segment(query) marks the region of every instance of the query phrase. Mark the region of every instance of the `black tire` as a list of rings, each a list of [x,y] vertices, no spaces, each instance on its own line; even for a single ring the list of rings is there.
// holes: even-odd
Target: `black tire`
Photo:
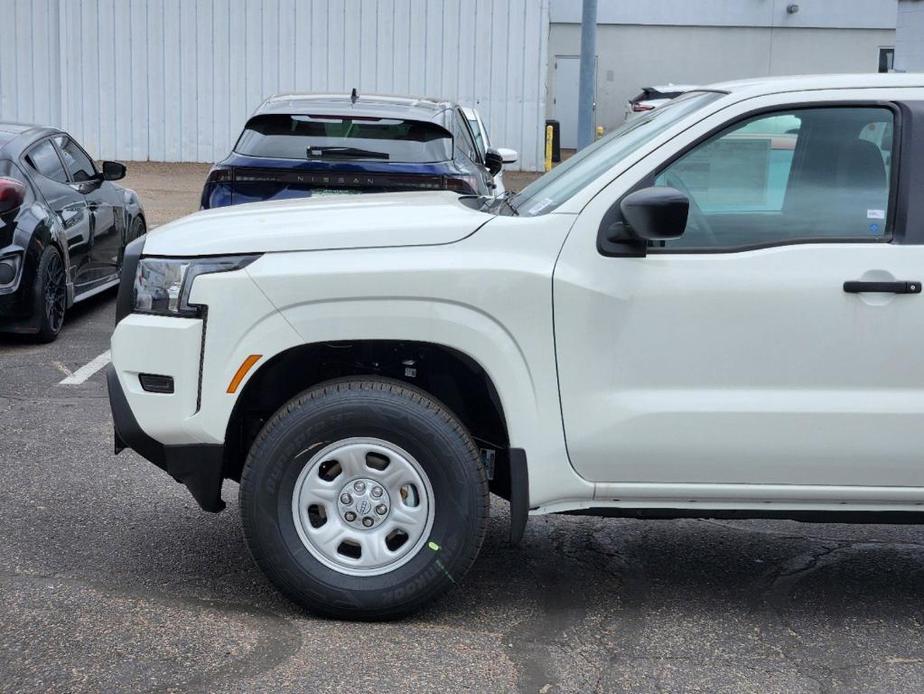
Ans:
[[[118,267],[120,274],[123,264],[124,254],[125,248],[128,244],[146,234],[146,223],[143,217],[139,215],[132,220],[129,230],[128,236],[125,242],[119,250],[118,259]]]
[[[240,482],[240,503],[245,539],[256,564],[287,597],[318,615],[342,619],[375,620],[393,619],[412,613],[459,582],[475,560],[485,534],[489,511],[487,477],[472,438],[453,414],[421,390],[399,382],[375,378],[354,378],[328,382],[310,389],[287,403],[266,423],[250,449]],[[327,444],[357,437],[381,439],[410,453],[425,473],[433,492],[433,522],[420,548],[403,564],[384,574],[357,577],[334,569],[318,560],[300,539],[293,514],[293,494],[297,479],[312,457],[305,452],[319,451]]]
[[[144,218],[138,215],[132,222],[130,229],[130,237],[129,242],[134,241],[146,233],[146,224]]]
[[[50,342],[56,339],[63,325],[67,301],[66,274],[61,254],[54,246],[48,245],[43,251],[38,264],[34,286],[34,310],[38,328],[35,338],[41,342]]]

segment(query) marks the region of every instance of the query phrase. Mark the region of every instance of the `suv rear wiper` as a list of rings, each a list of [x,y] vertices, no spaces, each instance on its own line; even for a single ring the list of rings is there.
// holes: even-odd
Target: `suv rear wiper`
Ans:
[[[346,146],[313,146],[306,149],[306,157],[313,158],[327,156],[331,156],[349,158],[356,158],[389,159],[389,154],[382,152],[367,150]]]

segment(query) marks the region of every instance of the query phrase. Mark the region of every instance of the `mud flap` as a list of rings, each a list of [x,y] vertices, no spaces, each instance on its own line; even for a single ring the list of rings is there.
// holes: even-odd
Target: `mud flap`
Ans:
[[[510,448],[507,452],[508,456],[510,483],[510,529],[509,540],[512,545],[519,544],[524,534],[529,512],[529,484],[527,460],[525,450],[518,448]]]

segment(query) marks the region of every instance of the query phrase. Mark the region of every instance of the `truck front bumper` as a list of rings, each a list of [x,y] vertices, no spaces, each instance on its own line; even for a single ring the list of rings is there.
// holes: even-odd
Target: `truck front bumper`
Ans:
[[[148,460],[171,475],[176,481],[185,485],[203,510],[217,513],[226,507],[221,497],[224,446],[219,444],[163,445],[143,431],[132,412],[114,368],[110,366],[107,375],[108,391],[114,426],[115,440],[115,454],[127,447],[131,448]]]

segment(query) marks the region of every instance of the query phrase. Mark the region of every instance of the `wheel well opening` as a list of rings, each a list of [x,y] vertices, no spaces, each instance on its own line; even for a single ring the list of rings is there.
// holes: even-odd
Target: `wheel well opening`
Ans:
[[[457,416],[473,437],[493,475],[492,488],[503,496],[508,487],[505,455],[494,455],[510,447],[505,417],[495,386],[484,369],[470,357],[452,348],[430,343],[406,341],[376,340],[317,343],[299,346],[277,355],[261,367],[249,380],[236,403],[229,422],[225,442],[224,477],[238,481],[249,449],[265,422],[287,401],[309,388],[334,378],[377,375],[402,381],[420,388],[441,402]]]

